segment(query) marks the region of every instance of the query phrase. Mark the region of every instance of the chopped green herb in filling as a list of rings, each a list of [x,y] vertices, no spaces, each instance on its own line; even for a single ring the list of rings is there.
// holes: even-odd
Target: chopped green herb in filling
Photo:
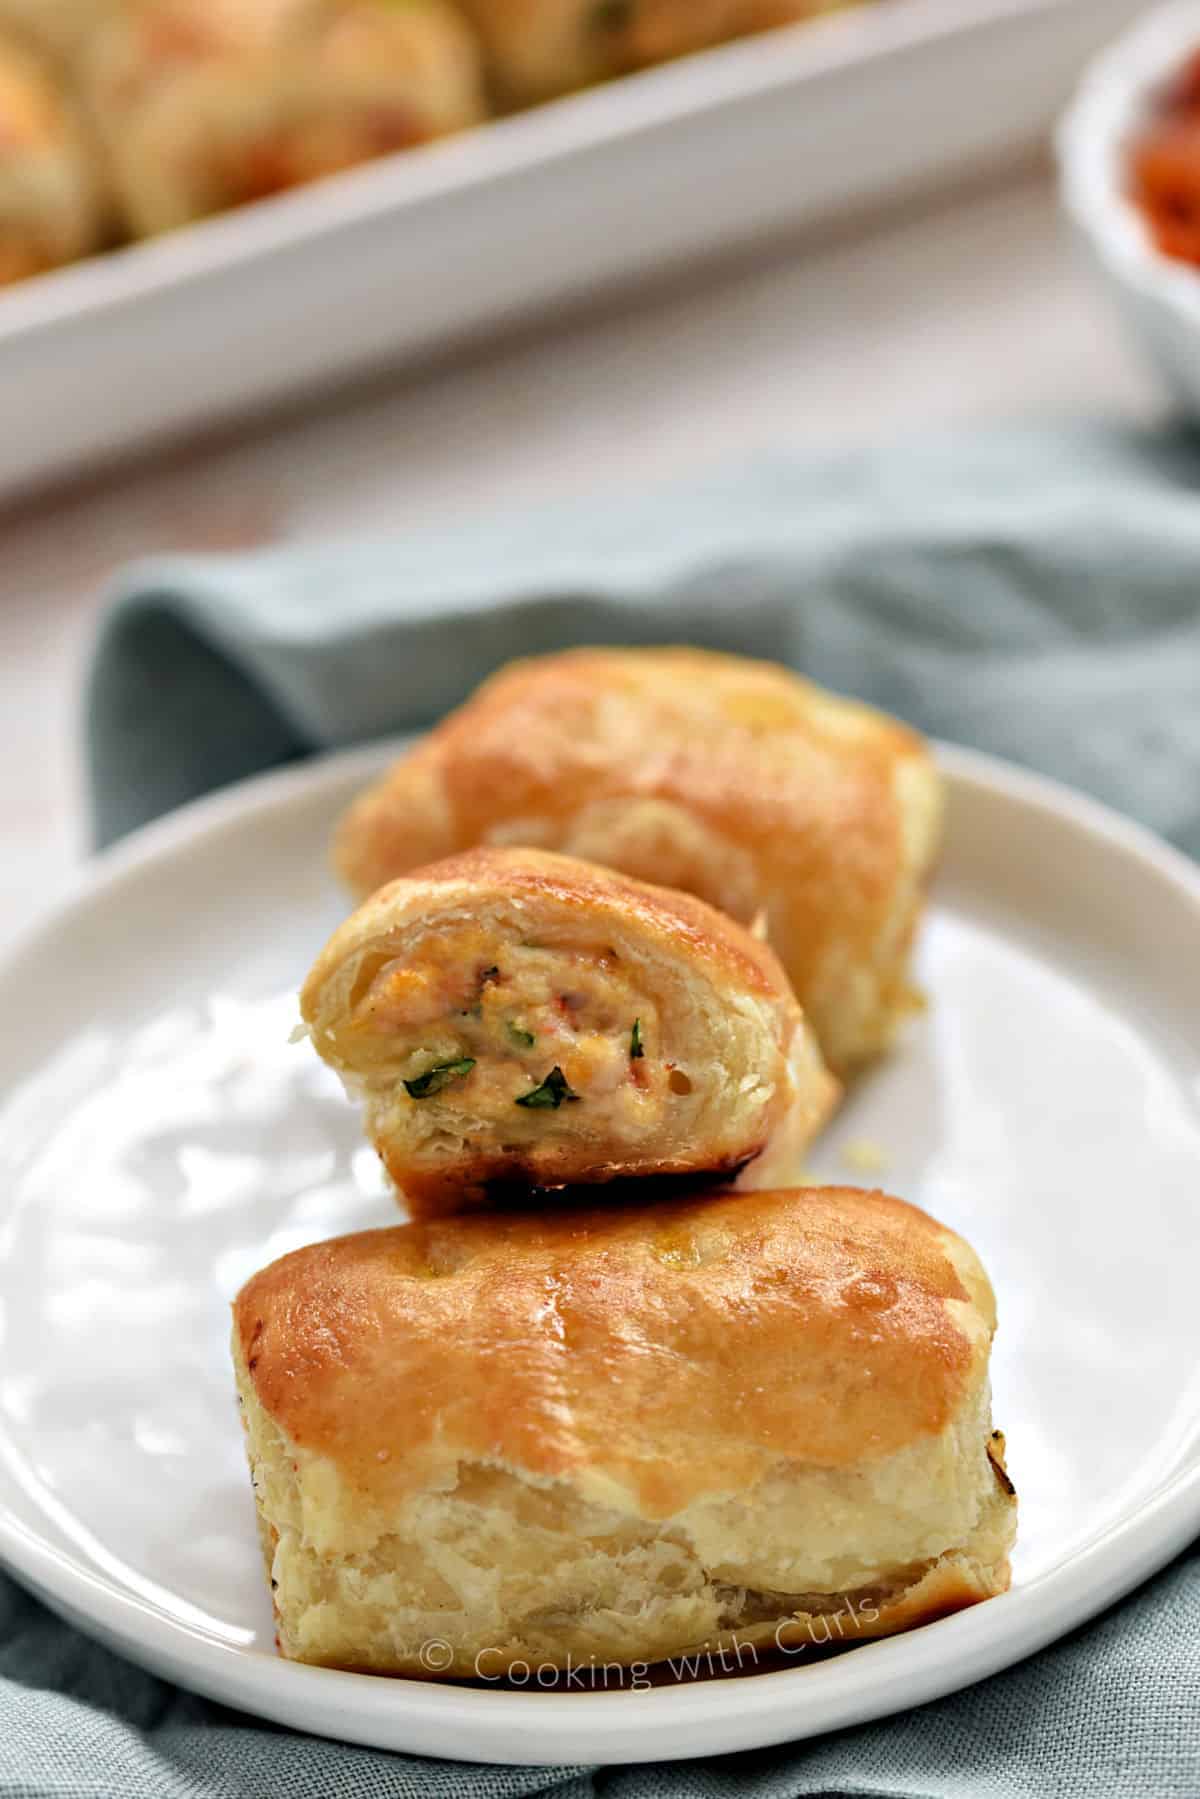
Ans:
[[[635,1019],[632,1028],[629,1054],[631,1060],[640,1059],[645,1054],[640,1024],[640,1019]]]
[[[475,1058],[467,1057],[458,1060],[436,1064],[412,1080],[405,1080],[403,1084],[410,1097],[420,1099],[436,1094],[452,1080],[469,1074],[476,1064]]]
[[[520,1047],[529,1048],[533,1047],[535,1043],[534,1034],[526,1029],[510,1021],[507,1026],[508,1034],[512,1042]]]
[[[514,1103],[518,1106],[534,1109],[558,1109],[564,1100],[577,1102],[581,1097],[570,1089],[560,1067],[556,1065],[539,1086],[529,1093],[517,1098]]]

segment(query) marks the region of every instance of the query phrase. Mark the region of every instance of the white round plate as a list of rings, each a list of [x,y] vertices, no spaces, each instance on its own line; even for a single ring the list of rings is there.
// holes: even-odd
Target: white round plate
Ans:
[[[306,1043],[289,1043],[297,982],[346,905],[324,868],[329,823],[386,752],[378,749],[307,765],[233,788],[153,826],[93,865],[80,889],[0,967],[0,1245],[0,1556],[53,1607],[145,1667],[228,1704],[307,1730],[409,1752],[508,1762],[623,1762],[720,1753],[807,1736],[927,1701],[1017,1661],[1100,1609],[1170,1558],[1200,1527],[1200,1393],[1195,1354],[1195,1269],[1200,1258],[1200,874],[1180,856],[1088,800],[960,749],[942,752],[952,795],[947,848],[919,958],[931,1003],[895,1055],[855,1092],[811,1163],[827,1179],[889,1186],[964,1232],[982,1253],[1000,1296],[994,1394],[1022,1504],[1012,1592],[963,1614],[833,1658],[728,1681],[677,1680],[648,1690],[516,1691],[391,1680],[287,1665],[276,1656],[227,1361],[228,1303],[243,1278],[288,1248],[395,1216],[350,1107]]]

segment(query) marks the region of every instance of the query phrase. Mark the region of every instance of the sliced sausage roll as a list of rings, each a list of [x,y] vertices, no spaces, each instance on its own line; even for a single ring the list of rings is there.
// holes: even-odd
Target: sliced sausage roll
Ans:
[[[651,887],[578,861],[548,853],[483,849],[444,861],[383,888],[339,929],[318,959],[301,993],[301,1011],[318,1051],[362,1096],[367,1129],[391,1176],[417,1214],[479,1206],[500,1190],[739,1170],[760,1182],[794,1171],[800,1151],[825,1118],[837,1093],[774,954],[742,928],[690,896]]]

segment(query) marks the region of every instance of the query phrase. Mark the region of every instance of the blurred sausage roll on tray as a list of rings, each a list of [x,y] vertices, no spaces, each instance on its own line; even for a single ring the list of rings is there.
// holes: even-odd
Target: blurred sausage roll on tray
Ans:
[[[0,287],[63,265],[101,245],[107,218],[94,175],[94,159],[78,109],[52,63],[17,40],[0,36]]]
[[[144,0],[115,14],[88,49],[84,90],[106,147],[118,201],[133,235],[150,235],[460,129],[485,117],[478,53],[473,34],[449,0],[408,0],[401,6],[378,0]]]
[[[498,101],[506,107],[528,105],[767,29],[804,20],[855,0],[463,0],[464,9],[480,32]]]

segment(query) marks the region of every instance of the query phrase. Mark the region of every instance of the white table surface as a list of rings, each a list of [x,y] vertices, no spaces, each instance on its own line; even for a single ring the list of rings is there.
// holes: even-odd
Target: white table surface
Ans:
[[[87,845],[77,727],[81,675],[106,580],[128,558],[173,547],[211,548],[352,531],[358,526],[392,530],[565,493],[659,481],[769,446],[878,443],[929,427],[1015,417],[1154,417],[1160,402],[1066,238],[1046,174],[1030,174],[701,274],[467,353],[449,364],[382,380],[296,414],[149,460],[88,488],[41,499],[0,521],[0,937],[8,935],[62,885]]]

